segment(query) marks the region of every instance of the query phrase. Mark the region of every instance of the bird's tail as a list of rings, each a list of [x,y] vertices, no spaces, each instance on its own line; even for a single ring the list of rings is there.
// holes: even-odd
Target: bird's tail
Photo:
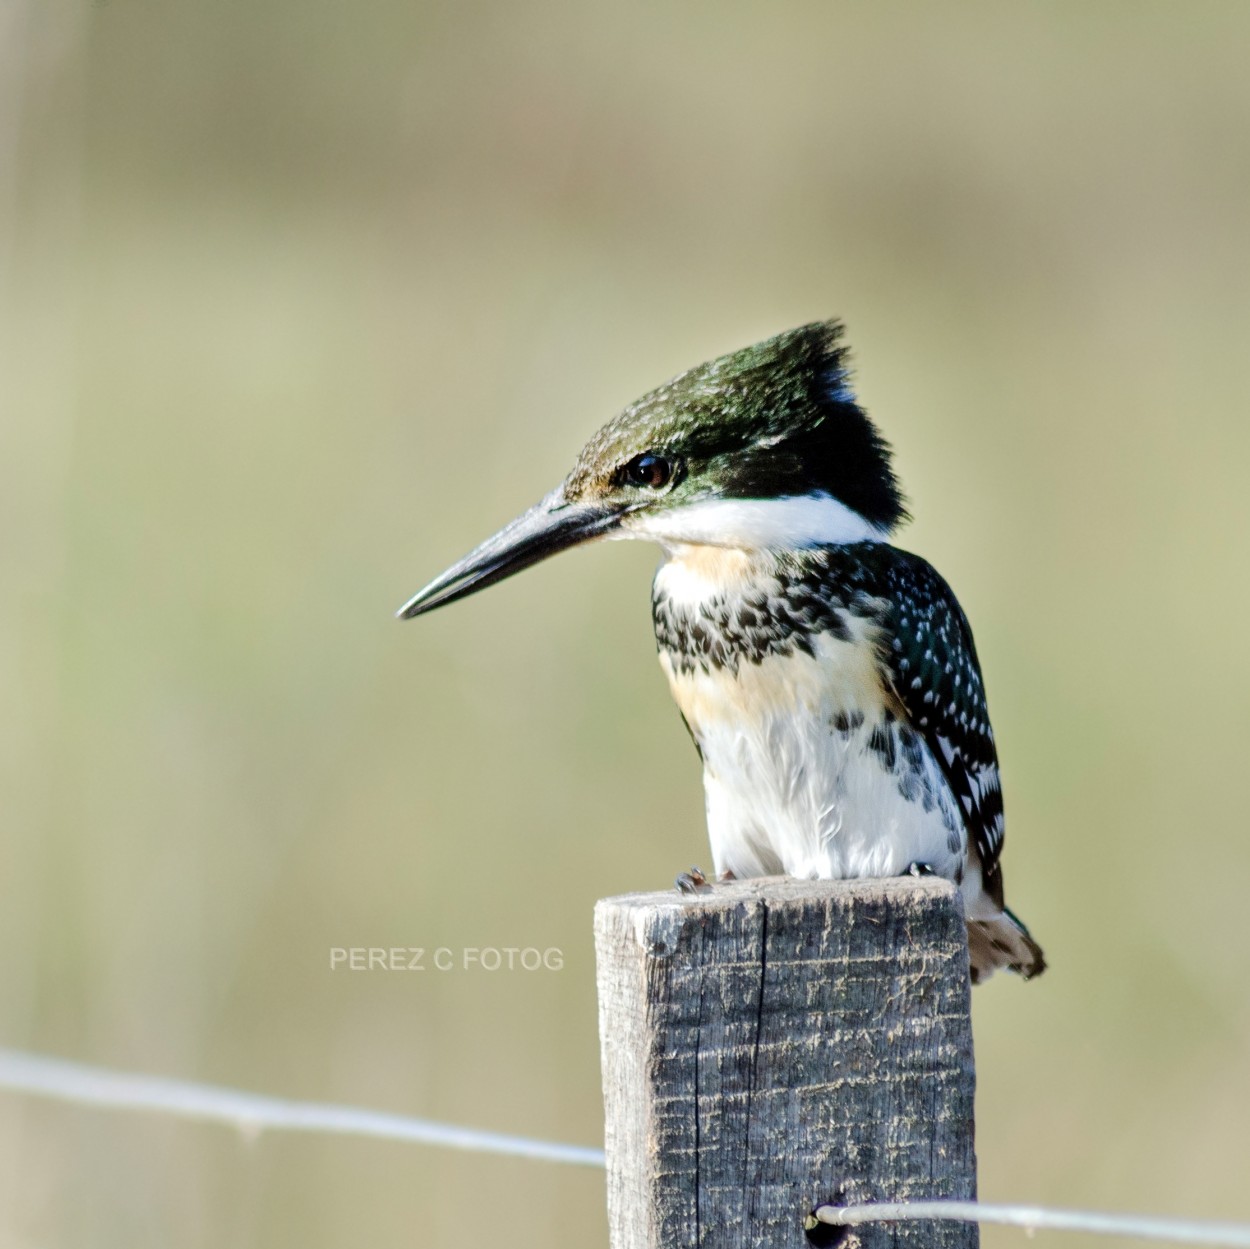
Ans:
[[[1043,951],[1030,935],[1027,928],[1011,911],[1004,908],[1003,913],[993,919],[969,919],[968,926],[971,980],[974,984],[985,981],[996,969],[1007,968],[1027,980],[1042,973],[1046,968]]]

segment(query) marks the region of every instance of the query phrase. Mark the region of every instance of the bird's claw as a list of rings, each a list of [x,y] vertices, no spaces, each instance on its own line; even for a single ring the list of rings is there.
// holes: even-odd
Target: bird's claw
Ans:
[[[924,862],[917,861],[910,864],[904,874],[918,878],[930,877],[936,875],[935,870],[931,864]]]
[[[687,895],[692,895],[711,888],[703,871],[699,867],[695,866],[680,874],[676,877],[675,886],[680,893]]]

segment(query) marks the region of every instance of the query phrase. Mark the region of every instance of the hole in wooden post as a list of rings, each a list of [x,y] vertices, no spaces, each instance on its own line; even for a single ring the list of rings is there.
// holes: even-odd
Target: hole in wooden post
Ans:
[[[838,1187],[829,1201],[820,1203],[809,1213],[804,1222],[805,1236],[808,1243],[821,1249],[830,1249],[834,1246],[844,1249],[857,1249],[862,1242],[851,1225],[837,1225],[823,1222],[816,1216],[816,1210],[822,1207],[851,1205],[855,1202],[848,1189],[862,1187],[852,1181]]]
[[[808,1214],[804,1225],[805,1237],[809,1244],[820,1249],[829,1249],[834,1246],[839,1246],[843,1249],[849,1249],[854,1244],[858,1243],[857,1239],[847,1239],[852,1230],[851,1226],[838,1226],[819,1221],[814,1214]]]

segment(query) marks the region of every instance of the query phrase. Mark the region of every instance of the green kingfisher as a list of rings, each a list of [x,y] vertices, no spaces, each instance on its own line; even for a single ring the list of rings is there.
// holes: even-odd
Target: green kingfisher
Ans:
[[[947,583],[925,560],[891,544],[890,537],[907,515],[888,445],[853,394],[840,322],[830,321],[801,327],[689,370],[631,404],[590,438],[563,484],[420,591],[398,613],[409,619],[482,589],[564,549],[595,539],[647,539],[664,552],[653,585],[653,621],[662,669],[701,758],[713,865],[721,880],[782,873],[801,878],[850,878],[935,873],[958,884],[966,909],[973,981],[1005,966],[1027,978],[1045,970],[1043,952],[1005,904],[1001,864],[1004,816],[996,751],[979,664],[968,620]],[[678,883],[702,885],[698,872]]]

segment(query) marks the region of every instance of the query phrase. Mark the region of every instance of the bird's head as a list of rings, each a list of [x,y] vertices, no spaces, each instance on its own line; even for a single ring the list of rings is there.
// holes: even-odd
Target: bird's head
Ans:
[[[590,438],[565,481],[536,505],[435,579],[406,604],[399,615],[410,618],[484,588],[562,550],[596,538],[647,538],[671,548],[689,544],[779,550],[884,538],[906,515],[887,444],[852,395],[840,322],[807,325],[687,371],[633,403]]]

